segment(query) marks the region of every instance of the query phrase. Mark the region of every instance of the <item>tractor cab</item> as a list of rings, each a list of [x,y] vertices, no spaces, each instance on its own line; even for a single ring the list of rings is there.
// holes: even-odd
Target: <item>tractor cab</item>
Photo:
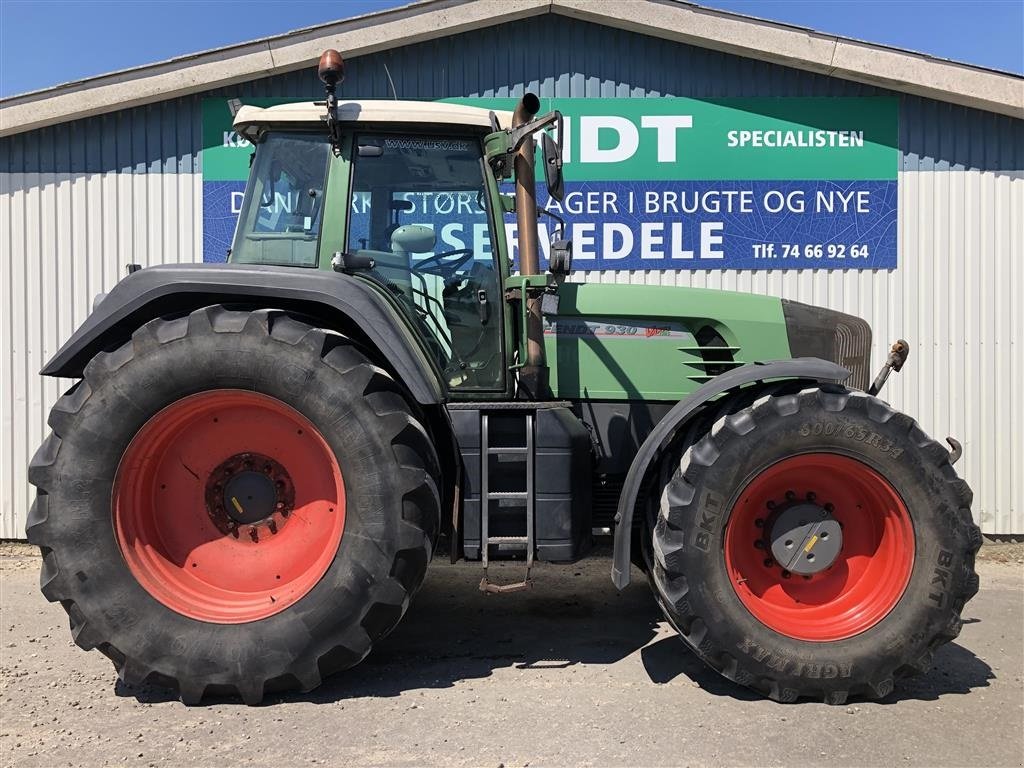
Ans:
[[[511,197],[501,193],[499,186],[512,170],[514,114],[452,104],[391,101],[336,101],[330,86],[328,103],[295,103],[262,108],[243,106],[236,116],[235,129],[257,146],[229,260],[233,263],[335,270],[369,280],[397,306],[442,372],[442,379],[450,391],[505,393],[512,385],[506,373],[517,333],[504,316],[503,286],[512,266],[503,217],[514,208]],[[531,144],[535,128],[560,123],[560,115],[555,112],[518,134],[519,145]],[[546,154],[557,157],[557,145],[544,133]],[[536,214],[528,224],[535,234],[527,241],[536,244]],[[527,169],[532,187],[533,164]],[[551,184],[560,185],[560,171]]]
[[[483,161],[483,138],[492,128],[487,110],[410,102],[361,102],[339,104],[336,146],[323,131],[324,107],[316,104],[292,104],[264,109],[242,107],[235,124],[257,147],[229,261],[343,271],[374,283],[401,311],[443,373],[443,381],[451,389],[504,390],[504,332],[501,305],[502,276],[508,273],[502,216],[492,203],[498,195],[495,179]]]

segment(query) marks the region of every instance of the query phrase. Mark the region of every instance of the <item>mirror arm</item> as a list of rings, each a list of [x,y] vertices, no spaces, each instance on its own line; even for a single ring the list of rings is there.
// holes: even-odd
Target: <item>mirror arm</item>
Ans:
[[[538,219],[542,215],[546,215],[559,223],[559,228],[558,233],[560,236],[554,239],[561,240],[564,235],[566,226],[566,222],[565,219],[546,208],[538,207]]]
[[[555,124],[560,141],[562,129],[562,114],[557,111],[553,111],[517,128],[510,130],[510,142],[509,155],[517,152],[527,138],[537,132]]]

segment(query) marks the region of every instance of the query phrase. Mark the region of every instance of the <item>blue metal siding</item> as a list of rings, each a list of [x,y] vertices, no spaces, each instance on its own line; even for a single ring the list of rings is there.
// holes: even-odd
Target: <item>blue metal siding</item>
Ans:
[[[342,93],[349,98],[391,98],[385,66],[389,69],[400,99],[518,96],[530,89],[545,98],[590,97],[650,98],[669,95],[702,98],[770,96],[852,96],[893,94],[884,89],[593,24],[555,15],[546,15],[352,59]],[[208,96],[322,98],[323,89],[311,67],[199,94],[0,139],[0,169],[16,172],[79,172],[190,173],[198,169],[201,144],[201,100]],[[900,139],[904,170],[956,170],[1021,171],[1024,167],[1024,121],[936,101],[901,94]]]

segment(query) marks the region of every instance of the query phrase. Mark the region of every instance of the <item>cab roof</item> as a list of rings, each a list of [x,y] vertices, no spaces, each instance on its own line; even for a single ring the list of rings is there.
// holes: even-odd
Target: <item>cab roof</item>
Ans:
[[[462,126],[478,131],[491,129],[490,110],[466,105],[421,101],[381,100],[338,100],[338,116],[341,121],[354,124],[391,123],[429,125]],[[250,141],[258,142],[267,129],[307,128],[326,125],[327,110],[324,102],[294,102],[264,108],[245,105],[238,110],[233,123],[234,130]],[[507,111],[494,111],[502,128],[510,128],[512,113]]]

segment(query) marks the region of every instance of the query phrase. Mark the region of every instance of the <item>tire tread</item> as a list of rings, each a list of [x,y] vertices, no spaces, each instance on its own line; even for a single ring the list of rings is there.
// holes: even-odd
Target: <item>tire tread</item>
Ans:
[[[805,386],[797,392],[742,393],[726,399],[681,453],[678,467],[662,490],[658,513],[648,533],[652,538],[649,554],[648,575],[660,605],[685,642],[703,661],[729,679],[779,702],[789,702],[808,695],[832,704],[844,704],[851,695],[874,700],[891,694],[896,678],[928,672],[935,649],[956,638],[961,628],[960,612],[965,604],[978,590],[978,578],[974,570],[975,555],[981,544],[981,533],[970,515],[971,489],[951,468],[948,450],[927,435],[914,420],[873,396],[836,385]],[[724,441],[737,438],[756,439],[759,424],[772,417],[791,417],[815,403],[833,414],[856,408],[877,424],[886,424],[895,419],[930,462],[939,467],[950,495],[957,500],[959,522],[968,544],[964,559],[968,574],[957,582],[962,585],[953,602],[954,616],[947,625],[937,627],[923,644],[927,651],[875,679],[857,681],[846,690],[797,690],[783,687],[771,677],[753,674],[731,652],[714,645],[712,632],[693,633],[694,626],[706,628],[705,617],[696,613],[693,600],[687,599],[686,577],[673,563],[673,554],[682,551],[686,521],[694,519],[697,485],[690,478],[718,461]],[[670,456],[680,456],[678,447]]]
[[[128,685],[140,686],[159,678],[164,685],[174,686],[185,704],[199,704],[210,689],[232,692],[249,705],[259,704],[267,689],[309,691],[321,684],[323,674],[339,671],[365,658],[373,643],[363,625],[368,619],[386,634],[401,617],[420,584],[437,540],[439,521],[431,511],[439,509],[439,462],[424,426],[412,415],[405,390],[383,369],[371,363],[361,351],[345,337],[310,326],[278,310],[241,311],[217,305],[194,311],[187,316],[152,320],[135,331],[130,340],[114,350],[99,353],[85,366],[84,377],[57,401],[48,419],[52,430],[31,460],[29,478],[38,491],[27,525],[29,540],[40,548],[43,558],[40,587],[48,600],[61,602],[68,614],[75,643],[84,649],[98,648],[114,661],[119,677]],[[354,386],[367,397],[402,469],[392,480],[402,486],[401,498],[414,506],[429,507],[423,514],[407,515],[399,526],[399,544],[386,578],[372,585],[359,628],[344,633],[334,645],[316,655],[297,658],[286,671],[254,679],[239,674],[229,681],[207,682],[167,675],[151,663],[122,652],[97,635],[76,604],[74,580],[65,578],[60,565],[60,519],[48,514],[48,497],[60,484],[59,474],[53,471],[62,449],[62,438],[75,429],[75,419],[96,391],[134,357],[194,335],[238,333],[258,334],[281,342],[302,346],[342,376],[355,379]],[[419,568],[419,574],[411,572],[410,563]]]

